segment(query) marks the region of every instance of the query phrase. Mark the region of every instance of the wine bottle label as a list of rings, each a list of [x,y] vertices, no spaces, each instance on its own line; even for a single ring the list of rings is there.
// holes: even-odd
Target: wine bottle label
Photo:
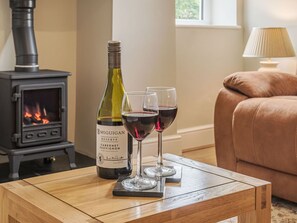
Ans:
[[[96,162],[97,166],[105,168],[122,168],[127,167],[128,162],[127,161],[127,154],[128,156],[127,148],[127,132],[123,126],[106,126],[97,124],[97,137]]]

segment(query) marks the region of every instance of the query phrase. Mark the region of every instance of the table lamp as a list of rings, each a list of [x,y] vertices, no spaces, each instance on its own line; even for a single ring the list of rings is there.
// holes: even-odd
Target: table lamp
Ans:
[[[267,58],[267,61],[260,61],[260,66],[259,71],[280,71],[276,66],[280,63],[276,61],[271,61],[271,58],[286,57],[294,57],[295,53],[290,39],[286,28],[282,27],[258,28],[253,28],[245,48],[243,55],[243,57],[250,57]]]

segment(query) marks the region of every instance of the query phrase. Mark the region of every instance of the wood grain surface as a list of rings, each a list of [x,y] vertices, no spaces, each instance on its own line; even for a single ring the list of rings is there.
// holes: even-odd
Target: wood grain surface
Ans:
[[[25,223],[49,222],[53,223],[60,222],[83,223],[108,222],[112,223],[133,222],[153,223],[160,222],[216,222],[234,216],[239,216],[239,222],[270,222],[271,194],[271,188],[270,183],[243,175],[174,155],[164,154],[165,164],[182,166],[182,183],[166,183],[164,198],[132,197],[120,197],[111,195],[115,181],[102,179],[97,176],[95,167],[79,169],[7,183],[0,186],[1,208],[0,217],[1,223],[14,222]],[[156,162],[156,157],[145,158],[143,163],[152,164]]]

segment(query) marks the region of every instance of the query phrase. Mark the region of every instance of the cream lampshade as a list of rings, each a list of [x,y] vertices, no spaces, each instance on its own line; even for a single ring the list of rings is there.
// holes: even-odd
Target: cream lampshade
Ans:
[[[259,71],[278,71],[277,65],[279,63],[275,61],[271,61],[271,58],[286,57],[294,57],[295,53],[286,28],[280,27],[272,27],[270,28],[253,28],[245,48],[243,55],[243,57],[252,57],[267,58],[267,61],[261,61]]]

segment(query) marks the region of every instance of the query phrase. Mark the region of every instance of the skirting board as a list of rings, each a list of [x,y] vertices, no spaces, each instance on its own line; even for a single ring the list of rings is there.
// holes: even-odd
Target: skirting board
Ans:
[[[211,145],[214,145],[214,124],[207,124],[209,125],[196,126],[194,127],[181,129],[177,130],[177,135],[163,136],[163,147],[164,153],[171,153],[181,155],[182,151],[193,148],[199,148]],[[152,139],[144,140],[143,143],[143,156],[153,155],[157,155],[157,137]],[[136,150],[137,146],[134,143],[134,154],[136,154]]]
[[[182,153],[181,140],[181,136],[177,135],[170,135],[168,136],[163,136],[163,152],[166,153],[170,153],[178,155],[181,155]],[[157,156],[158,150],[158,139],[159,138],[155,137],[154,138],[150,138],[146,139],[142,142],[142,155],[143,157],[148,156]],[[91,153],[78,149],[80,148],[76,148],[76,151],[89,157],[94,158],[95,158],[95,154],[90,154]],[[136,158],[137,152],[137,141],[133,139],[133,158]],[[94,153],[95,153],[95,149],[94,148]]]
[[[179,129],[176,133],[181,136],[181,149],[184,150],[193,148],[197,148],[209,145],[213,145],[214,143],[214,126],[213,124],[209,124],[207,125],[197,126],[189,128]]]
[[[163,136],[163,153],[170,153],[178,155],[180,155],[182,154],[181,143],[181,136],[177,135],[171,135],[167,136]],[[157,156],[158,150],[158,141],[157,137],[155,138],[145,139],[142,143],[142,156]],[[133,155],[136,159],[137,149],[137,142],[134,142],[133,147]]]
[[[179,129],[176,135],[163,136],[163,153],[170,153],[178,155],[181,155],[183,150],[202,147],[214,144],[214,128],[213,124],[208,124],[210,125],[197,126],[189,128]],[[148,138],[143,141],[142,152],[142,157],[146,156],[157,155],[158,145],[156,136],[155,138]],[[76,151],[93,158],[95,157],[95,155],[86,153],[86,151],[82,151],[77,148],[76,147]],[[134,139],[133,150],[133,156],[136,157],[137,143]],[[94,151],[95,154],[95,148]]]

